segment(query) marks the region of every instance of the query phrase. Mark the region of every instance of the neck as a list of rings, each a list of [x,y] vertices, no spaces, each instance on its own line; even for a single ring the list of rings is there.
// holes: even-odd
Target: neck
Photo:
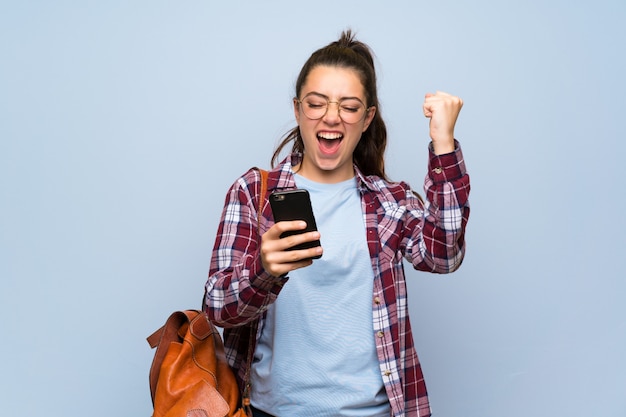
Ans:
[[[329,184],[342,182],[354,177],[355,174],[353,165],[349,165],[346,169],[340,170],[324,170],[312,167],[308,164],[304,164],[304,159],[302,162],[292,167],[292,171],[309,180],[320,183],[325,183]]]

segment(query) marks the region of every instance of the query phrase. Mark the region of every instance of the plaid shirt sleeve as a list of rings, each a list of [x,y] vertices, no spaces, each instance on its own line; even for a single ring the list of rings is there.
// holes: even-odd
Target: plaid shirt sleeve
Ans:
[[[406,228],[405,240],[403,244],[406,258],[410,260],[416,269],[437,273],[452,273],[460,267],[465,253],[465,243],[464,234],[470,211],[468,199],[470,190],[470,182],[462,152],[457,142],[455,152],[438,156],[433,153],[431,148],[427,175],[425,181],[426,202],[416,199],[412,192],[407,193],[407,219],[404,223]]]
[[[286,280],[285,278],[275,277],[265,271],[262,265],[259,253],[259,244],[260,240],[257,209],[260,199],[260,176],[258,170],[251,169],[232,185],[227,194],[212,254],[209,276],[205,289],[205,310],[210,320],[219,326],[229,328],[244,325],[259,317],[276,298]]]
[[[430,153],[429,170],[425,183],[427,201],[423,200],[404,183],[389,183],[377,177],[369,177],[369,187],[374,193],[363,193],[363,205],[367,230],[368,245],[375,274],[373,301],[373,319],[377,353],[386,389],[392,408],[391,416],[400,417],[416,416],[427,417],[431,414],[426,386],[412,335],[408,310],[408,302],[403,262],[404,257],[417,269],[437,273],[448,273],[457,269],[462,262],[465,248],[464,233],[469,214],[468,198],[470,187],[461,149],[458,143],[455,152],[439,156]]]

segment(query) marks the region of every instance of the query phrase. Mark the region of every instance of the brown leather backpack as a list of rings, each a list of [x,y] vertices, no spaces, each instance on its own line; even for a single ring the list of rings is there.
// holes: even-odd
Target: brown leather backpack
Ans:
[[[247,417],[246,411],[240,407],[239,389],[234,375],[226,360],[223,343],[219,333],[203,312],[195,310],[177,311],[169,317],[165,325],[151,335],[147,339],[152,348],[157,348],[150,371],[150,387],[154,410],[153,417]]]

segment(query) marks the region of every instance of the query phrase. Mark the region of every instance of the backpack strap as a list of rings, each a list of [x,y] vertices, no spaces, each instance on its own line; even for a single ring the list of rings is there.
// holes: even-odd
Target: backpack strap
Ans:
[[[253,347],[256,343],[256,335],[258,328],[259,320],[257,319],[249,325],[249,339],[248,349],[246,357],[246,366],[243,383],[242,405],[248,416],[252,416],[250,400],[250,378],[251,366],[254,355],[254,351]],[[267,185],[269,175],[268,171],[262,169],[258,169],[261,179],[260,190],[257,207],[257,230],[260,240],[261,236],[261,222],[263,209],[266,201]]]
[[[263,209],[266,201],[267,185],[269,173],[268,171],[262,169],[258,169],[261,179],[261,186],[257,208],[257,218],[258,224],[257,229],[259,233],[260,238],[260,227]]]

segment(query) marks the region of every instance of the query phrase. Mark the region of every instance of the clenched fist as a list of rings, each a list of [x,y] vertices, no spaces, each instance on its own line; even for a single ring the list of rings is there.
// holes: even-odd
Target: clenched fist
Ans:
[[[455,148],[454,143],[454,127],[460,111],[463,105],[463,101],[458,97],[439,91],[434,94],[430,93],[426,94],[423,106],[423,110],[425,117],[430,118],[429,128],[435,154],[439,155],[447,153],[453,152]]]

